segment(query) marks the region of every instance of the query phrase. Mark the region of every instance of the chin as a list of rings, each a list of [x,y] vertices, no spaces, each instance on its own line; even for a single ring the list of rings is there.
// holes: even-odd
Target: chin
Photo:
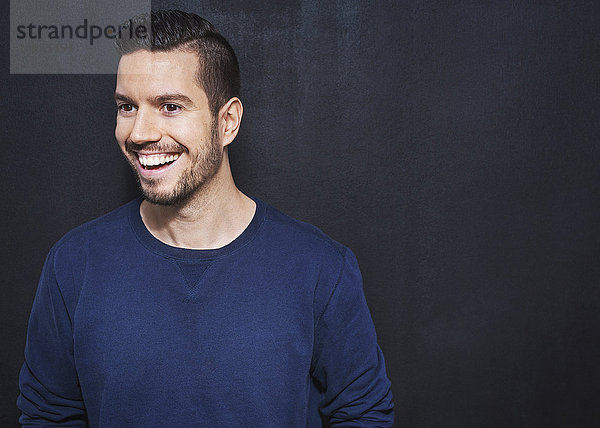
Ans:
[[[162,206],[178,206],[183,205],[188,202],[194,197],[199,194],[204,185],[205,181],[203,181],[192,186],[190,183],[178,183],[173,189],[161,192],[157,189],[149,188],[145,186],[141,186],[142,193],[146,201],[152,204]]]
[[[155,205],[166,206],[174,206],[182,204],[186,202],[190,199],[190,195],[185,195],[169,194],[159,193],[154,191],[150,191],[142,189],[142,193],[145,200],[150,203]]]

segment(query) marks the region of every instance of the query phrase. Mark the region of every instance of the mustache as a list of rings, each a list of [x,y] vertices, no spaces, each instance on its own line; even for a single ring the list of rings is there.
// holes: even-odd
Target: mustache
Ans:
[[[133,143],[130,139],[126,140],[124,145],[127,152],[131,153],[135,153],[144,150],[149,152],[166,153],[170,152],[187,153],[188,149],[184,146],[177,143],[173,144],[152,142],[146,143]]]

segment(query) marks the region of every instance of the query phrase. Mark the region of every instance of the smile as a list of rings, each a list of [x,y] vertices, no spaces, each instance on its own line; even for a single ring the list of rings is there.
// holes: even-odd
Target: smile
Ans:
[[[157,169],[170,164],[177,160],[181,154],[176,153],[174,154],[164,153],[152,154],[148,154],[136,153],[140,164],[144,169]]]

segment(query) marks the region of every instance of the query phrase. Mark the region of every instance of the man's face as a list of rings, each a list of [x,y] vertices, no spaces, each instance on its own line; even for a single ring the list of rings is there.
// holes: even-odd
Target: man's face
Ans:
[[[196,54],[177,50],[166,52],[151,52],[142,50],[123,56],[119,63],[115,96],[118,108],[115,135],[122,152],[136,173],[144,196],[151,203],[163,205],[174,205],[184,202],[194,195],[219,170],[223,157],[223,147],[220,140],[217,124],[210,113],[207,96],[196,82],[195,76],[198,68],[198,58]]]

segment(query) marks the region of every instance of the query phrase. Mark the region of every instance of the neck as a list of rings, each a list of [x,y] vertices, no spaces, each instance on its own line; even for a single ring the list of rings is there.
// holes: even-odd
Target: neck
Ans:
[[[236,187],[229,168],[221,168],[200,190],[187,201],[181,205],[167,206],[154,205],[145,200],[140,207],[140,214],[146,227],[154,237],[169,245],[182,248],[197,249],[214,249],[223,247],[237,238],[246,228],[252,220],[255,210],[255,203]]]

